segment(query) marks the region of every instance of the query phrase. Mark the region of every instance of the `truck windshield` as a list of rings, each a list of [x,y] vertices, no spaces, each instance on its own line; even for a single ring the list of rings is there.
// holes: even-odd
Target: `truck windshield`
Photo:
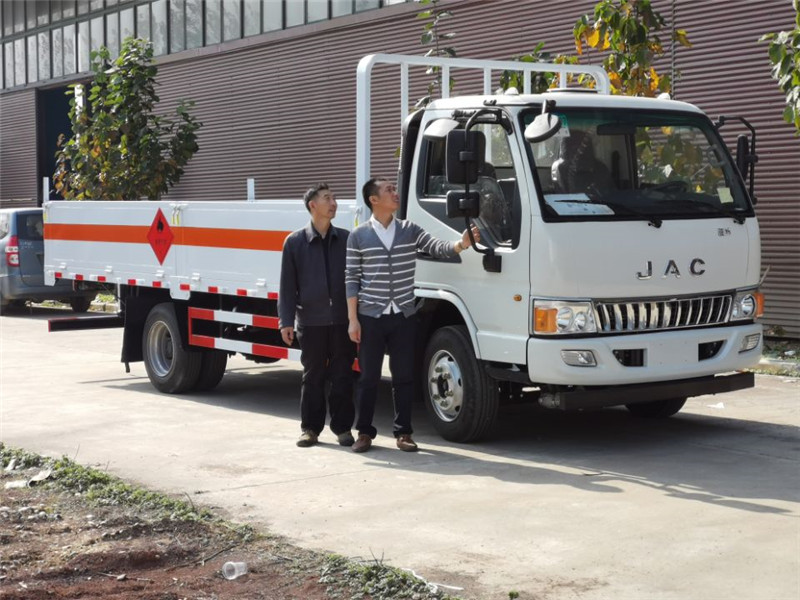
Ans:
[[[752,215],[752,208],[731,160],[710,122],[702,116],[689,113],[650,112],[613,109],[563,109],[555,112],[561,120],[561,129],[550,139],[529,145],[531,159],[543,193],[542,210],[547,220],[600,219],[604,220],[700,218],[727,216],[738,220]],[[522,114],[523,128],[534,119],[538,110]]]

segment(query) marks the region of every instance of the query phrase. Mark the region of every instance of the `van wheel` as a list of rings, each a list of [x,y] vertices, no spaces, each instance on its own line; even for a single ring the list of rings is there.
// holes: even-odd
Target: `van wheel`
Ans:
[[[675,398],[671,399],[650,402],[631,404],[627,404],[626,407],[633,416],[645,418],[667,418],[679,412],[687,400],[687,398]]]
[[[163,303],[155,306],[150,312],[145,322],[143,336],[143,358],[148,376],[154,387],[163,393],[178,394],[193,388],[198,381],[202,362],[201,352],[184,349],[174,307],[171,303]]]
[[[217,350],[202,351],[200,372],[199,377],[193,389],[196,391],[208,391],[213,389],[219,384],[223,377],[226,369],[228,356],[226,352]]]
[[[71,307],[73,312],[78,313],[83,313],[88,311],[94,298],[95,297],[87,297],[76,297],[69,300],[69,303]]]
[[[493,424],[497,414],[499,399],[497,382],[490,378],[476,358],[471,341],[465,326],[447,326],[436,331],[428,342],[423,363],[423,372],[426,378],[424,385],[424,398],[428,411],[433,418],[436,430],[446,440],[458,442],[476,441],[487,434]]]

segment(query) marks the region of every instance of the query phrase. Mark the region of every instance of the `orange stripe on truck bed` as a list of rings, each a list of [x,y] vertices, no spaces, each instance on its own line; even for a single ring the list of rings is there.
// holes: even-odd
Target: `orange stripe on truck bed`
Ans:
[[[183,245],[209,247],[230,248],[258,250],[281,251],[284,241],[291,232],[277,231],[238,229],[226,229],[185,227],[186,228],[172,228],[176,235],[176,242]]]
[[[175,238],[172,244],[179,245],[256,250],[281,251],[284,241],[291,232],[261,230],[182,227],[171,226]],[[131,243],[149,244],[147,236],[151,226],[45,223],[45,238],[54,240]]]
[[[78,224],[45,223],[44,234],[45,239],[76,241],[116,242],[125,243],[148,243],[147,236],[150,226]]]

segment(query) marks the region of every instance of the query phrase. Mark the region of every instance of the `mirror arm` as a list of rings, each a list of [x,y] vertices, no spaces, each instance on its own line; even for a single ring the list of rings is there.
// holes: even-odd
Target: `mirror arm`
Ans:
[[[754,205],[757,201],[754,194],[754,177],[755,165],[758,161],[758,157],[756,153],[756,131],[753,125],[746,119],[740,116],[734,116],[728,117],[721,114],[714,123],[715,128],[718,130],[730,120],[735,120],[740,122],[751,132],[751,140],[750,147],[747,159],[748,163],[749,194]]]

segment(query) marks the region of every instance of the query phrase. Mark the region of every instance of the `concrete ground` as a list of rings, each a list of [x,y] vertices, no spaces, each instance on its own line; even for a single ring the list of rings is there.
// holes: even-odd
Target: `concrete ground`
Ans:
[[[378,557],[395,566],[409,568],[429,580],[462,589],[453,592],[471,598],[502,599],[515,589],[523,599],[699,599],[796,600],[800,595],[800,435],[800,379],[758,375],[756,388],[725,395],[691,399],[680,415],[658,423],[634,419],[623,408],[566,415],[523,404],[504,410],[489,440],[475,445],[454,445],[437,437],[421,405],[414,416],[421,453],[405,455],[392,447],[389,385],[383,385],[377,449],[361,456],[338,446],[328,430],[317,448],[297,449],[299,370],[293,363],[258,366],[236,357],[217,391],[193,396],[168,396],[155,393],[140,362],[127,375],[119,361],[121,329],[47,334],[46,319],[61,311],[29,309],[0,317],[0,441],[48,455],[65,455],[135,482],[223,509],[233,520],[261,524],[303,546],[363,558]]]

